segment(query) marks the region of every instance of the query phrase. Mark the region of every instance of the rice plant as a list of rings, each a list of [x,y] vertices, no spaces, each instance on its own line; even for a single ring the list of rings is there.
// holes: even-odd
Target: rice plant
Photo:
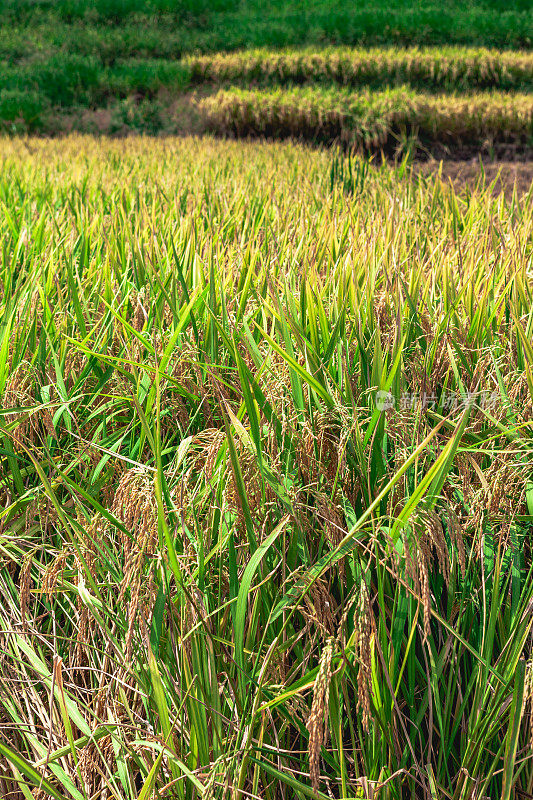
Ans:
[[[367,48],[327,47],[322,49],[312,48],[276,50],[263,48],[256,50],[189,56],[183,59],[183,65],[190,69],[191,80],[198,84],[207,81],[215,84],[242,82],[247,87],[252,82],[259,85],[316,84],[380,88],[397,85],[406,85],[427,91],[432,89],[450,91],[475,91],[490,89],[527,91],[531,89],[533,78],[533,54],[528,51],[501,51],[467,47],[415,47],[403,48],[381,47]]]
[[[470,95],[431,95],[418,93],[405,87],[379,91],[366,90],[358,92],[315,87],[256,90],[231,87],[197,101],[201,115],[212,132],[242,136],[296,137],[317,142],[341,142],[349,146],[370,150],[394,146],[409,137],[423,146],[440,145],[484,147],[488,143],[513,144],[521,150],[528,149],[533,141],[533,98],[530,94],[489,92]]]
[[[61,141],[2,139],[0,302],[0,792],[2,797],[143,800],[150,797],[203,798],[519,798],[532,794],[532,609],[533,193],[495,196],[482,179],[473,191],[456,192],[437,176],[421,178],[407,165],[374,167],[296,145],[219,142],[210,139],[98,140],[73,136]]]

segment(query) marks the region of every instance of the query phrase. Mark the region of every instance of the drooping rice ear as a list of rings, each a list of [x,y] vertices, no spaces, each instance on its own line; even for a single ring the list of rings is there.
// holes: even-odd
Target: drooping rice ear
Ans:
[[[331,667],[335,637],[331,637],[327,642],[321,654],[318,673],[314,682],[312,707],[306,725],[309,735],[308,751],[309,755],[310,777],[313,788],[318,793],[320,782],[320,755],[327,728],[327,713],[329,705],[329,695],[331,679]]]

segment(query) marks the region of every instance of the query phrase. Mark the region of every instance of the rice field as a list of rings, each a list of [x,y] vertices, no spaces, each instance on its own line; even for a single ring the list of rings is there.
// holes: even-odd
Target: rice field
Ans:
[[[209,138],[105,139],[74,135],[61,140],[3,138],[0,145],[0,796],[14,800],[114,800],[246,798],[517,799],[533,794],[532,526],[533,522],[533,192],[496,193],[483,176],[472,190],[456,191],[437,174],[424,177],[411,171],[408,160],[377,167],[355,156],[288,143],[231,142]]]
[[[450,153],[480,152],[491,157],[497,152],[508,151],[521,158],[533,152],[533,54],[528,50],[500,50],[459,46],[354,48],[327,46],[301,49],[255,49],[231,52],[185,54],[180,58],[113,58],[109,64],[94,55],[66,53],[6,61],[0,77],[0,131],[12,134],[33,132],[54,135],[74,131],[123,135],[138,133],[190,135],[208,133],[224,136],[284,138],[289,136],[314,143],[341,143],[345,147],[394,155],[410,149],[419,155]]]
[[[438,145],[448,145],[453,148],[470,146],[479,149],[508,144],[525,151],[533,141],[533,96],[526,94],[478,93],[473,96],[432,95],[416,93],[407,89],[391,89],[380,92],[370,90],[354,93],[338,90],[307,88],[264,90],[237,89],[219,90],[215,95],[200,100],[198,104],[208,130],[221,134],[240,137],[263,136],[276,138],[293,137],[314,142],[339,143],[369,151],[384,150],[388,153],[412,147],[422,149]]]
[[[397,85],[426,90],[475,92],[489,89],[529,91],[533,88],[533,53],[528,50],[497,50],[484,48],[448,46],[432,47],[374,47],[366,48],[329,46],[324,48],[274,49],[263,48],[203,55],[190,55],[183,58],[180,65],[191,85],[207,82],[214,84],[235,83],[262,85],[318,84],[351,87],[371,86],[376,89]],[[145,64],[137,60],[137,65],[148,75],[153,75],[160,62],[154,61]],[[131,60],[116,64],[114,70],[126,72],[134,64]],[[163,72],[160,85],[168,79]]]

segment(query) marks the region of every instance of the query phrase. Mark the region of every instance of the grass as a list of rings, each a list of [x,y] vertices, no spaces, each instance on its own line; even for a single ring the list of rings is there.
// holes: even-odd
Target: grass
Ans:
[[[531,795],[531,642],[533,483],[531,409],[533,398],[533,194],[494,197],[489,185],[459,195],[437,177],[417,179],[403,162],[396,169],[302,147],[186,139],[112,141],[73,137],[62,140],[4,139],[1,144],[0,481],[0,788],[3,798],[254,798],[505,798]]]

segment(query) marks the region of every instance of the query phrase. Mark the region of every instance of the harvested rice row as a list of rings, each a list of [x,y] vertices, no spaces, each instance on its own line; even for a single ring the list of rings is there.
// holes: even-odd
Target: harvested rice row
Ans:
[[[208,81],[216,83],[241,81],[245,82],[282,83],[294,82],[299,83],[328,82],[346,86],[372,85],[377,86],[408,84],[416,87],[454,89],[496,89],[533,90],[533,52],[501,52],[493,50],[468,48],[411,48],[403,49],[373,48],[368,50],[342,47],[319,50],[298,50],[272,51],[267,49],[191,57],[183,62],[191,71],[191,79],[196,83]]]
[[[318,141],[340,140],[345,143],[374,148],[384,145],[393,138],[407,134],[415,136],[421,141],[455,144],[474,144],[504,142],[529,145],[533,134],[533,97],[525,94],[483,93],[467,96],[417,94],[405,88],[373,93],[369,91],[358,93],[331,90],[301,89],[262,91],[249,91],[233,88],[198,101],[198,107],[208,129],[221,134],[243,136],[263,135],[279,138],[291,136]]]

